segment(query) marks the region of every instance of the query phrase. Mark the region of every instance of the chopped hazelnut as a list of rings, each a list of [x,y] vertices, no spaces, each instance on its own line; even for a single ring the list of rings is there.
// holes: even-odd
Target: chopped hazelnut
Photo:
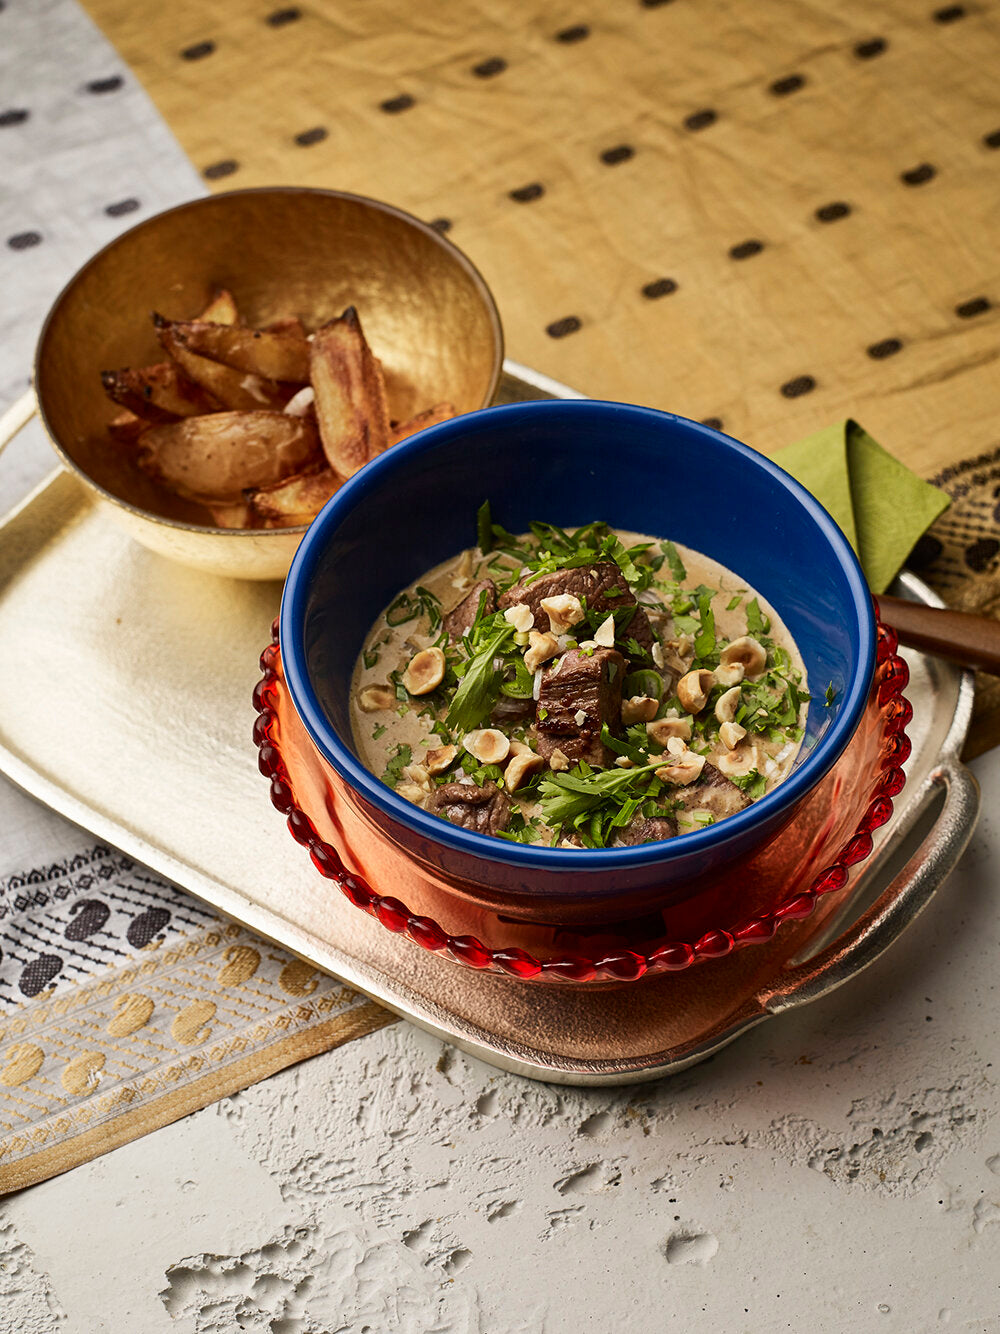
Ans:
[[[594,633],[593,638],[596,645],[602,647],[614,647],[615,641],[615,624],[613,615],[609,614]]]
[[[519,603],[504,611],[504,619],[518,632],[528,632],[534,625],[534,616],[530,606],[524,603]]]
[[[543,758],[529,750],[527,754],[518,754],[511,759],[504,772],[504,786],[509,791],[515,791],[524,784],[525,780],[532,774],[542,769],[545,762]]]
[[[548,758],[549,768],[554,771],[567,771],[570,767],[570,763],[568,757],[558,748],[554,748]]]
[[[739,686],[734,686],[729,689],[717,700],[714,711],[716,719],[721,723],[733,722],[740,707],[741,695],[741,690]]]
[[[402,777],[410,782],[429,790],[430,785],[429,780],[429,770],[423,765],[419,763],[413,763],[402,768]]]
[[[746,729],[735,722],[728,721],[721,724],[720,731],[720,737],[728,750],[733,751],[746,736]]]
[[[659,706],[659,701],[647,696],[634,696],[623,701],[621,711],[622,723],[627,726],[636,723],[648,723],[654,719]]]
[[[646,734],[657,744],[665,747],[670,737],[678,737],[685,741],[689,741],[692,734],[692,725],[689,718],[666,717],[646,723]]]
[[[529,672],[534,672],[559,651],[558,641],[555,635],[551,633],[532,630],[529,634],[529,647],[524,656],[525,666]]]
[[[484,728],[469,732],[464,739],[465,749],[483,764],[500,764],[507,759],[510,749],[509,739],[502,732],[494,728]]]
[[[697,714],[705,707],[714,682],[713,673],[705,669],[699,669],[685,674],[677,684],[677,695],[681,704],[688,713]]]
[[[758,766],[757,748],[752,744],[744,740],[736,748],[721,755],[715,761],[717,768],[727,777],[745,776]]]
[[[358,693],[358,705],[362,711],[368,713],[392,709],[396,703],[396,697],[394,692],[389,686],[378,684],[364,687]]]
[[[428,773],[432,775],[437,775],[446,771],[454,762],[458,754],[458,748],[452,744],[447,746],[431,748],[427,751],[425,759]]]
[[[737,663],[742,664],[746,678],[752,681],[762,676],[766,666],[766,651],[756,639],[748,635],[733,641],[720,652],[720,666],[729,666]]]
[[[580,622],[584,615],[581,601],[574,594],[561,594],[541,599],[540,607],[549,616],[550,628],[555,634],[564,633]]]
[[[431,798],[431,791],[419,785],[408,781],[399,783],[396,789],[398,795],[404,799],[420,806],[426,806]]]
[[[700,777],[705,763],[705,757],[691,751],[686,752],[673,758],[671,762],[655,771],[656,777],[673,784],[685,786],[693,782]]]
[[[443,650],[437,646],[421,650],[413,657],[402,675],[402,682],[409,694],[416,696],[428,695],[439,686],[444,678],[446,662]]]
[[[738,685],[744,679],[745,669],[743,662],[734,662],[723,665],[720,661],[720,666],[714,670],[714,678],[716,683],[727,687]]]

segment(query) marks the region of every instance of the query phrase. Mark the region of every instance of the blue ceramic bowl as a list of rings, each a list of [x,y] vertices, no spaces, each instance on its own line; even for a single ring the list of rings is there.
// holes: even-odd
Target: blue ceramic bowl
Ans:
[[[775,835],[843,752],[864,711],[874,669],[875,627],[870,594],[856,557],[837,524],[804,488],[767,458],[712,429],[664,412],[607,401],[532,401],[458,417],[408,439],[369,464],[330,500],[309,529],[291,565],[279,615],[282,659],[292,701],[315,746],[364,814],[388,841],[480,905],[534,917],[592,917],[615,906],[632,912],[650,904],[649,891],[675,899]],[[746,580],[778,610],[802,653],[812,694],[804,745],[792,774],[776,790],[727,820],[665,842],[608,850],[566,850],[517,844],[463,830],[400,798],[362,765],[352,743],[348,704],[352,668],[374,618],[398,591],[433,566],[475,543],[475,512],[487,497],[497,520],[516,533],[538,518],[570,529],[598,519],[623,529],[671,538],[712,557]],[[832,708],[824,701],[828,683],[836,690]]]

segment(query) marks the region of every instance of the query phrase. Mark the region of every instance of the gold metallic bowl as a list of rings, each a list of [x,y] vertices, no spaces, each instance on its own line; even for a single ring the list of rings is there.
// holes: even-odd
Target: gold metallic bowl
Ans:
[[[502,330],[493,297],[474,265],[452,244],[422,222],[390,205],[342,192],[301,188],[269,188],[229,192],[202,198],[161,213],[121,235],[86,264],[61,293],[44,324],[37,348],[34,381],[41,417],[62,462],[107,503],[136,539],[159,554],[217,574],[253,579],[282,578],[305,529],[228,530],[212,527],[205,510],[176,496],[139,471],[126,449],[110,440],[106,427],[119,409],[103,394],[100,371],[164,360],[149,317],[155,309],[170,319],[191,319],[218,286],[231,289],[245,321],[256,326],[293,313],[311,328],[356,305],[372,348],[384,365],[391,416],[401,421],[433,403],[449,399],[460,414],[487,406],[496,390],[503,358]]]

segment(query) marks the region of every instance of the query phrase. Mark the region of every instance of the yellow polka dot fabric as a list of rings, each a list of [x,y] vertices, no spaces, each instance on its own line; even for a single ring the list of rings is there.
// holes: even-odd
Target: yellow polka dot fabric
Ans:
[[[390,201],[441,227],[479,265],[497,297],[511,355],[593,396],[645,403],[709,422],[766,452],[852,416],[899,458],[952,493],[954,504],[914,557],[920,572],[958,607],[1000,609],[1000,557],[995,508],[1000,491],[1000,215],[1000,6],[990,0],[944,5],[903,0],[758,0],[618,0],[614,5],[524,0],[447,0],[428,6],[393,0],[320,0],[293,6],[226,0],[176,0],[168,6],[86,0],[86,9],[125,56],[212,190],[278,184],[344,188]],[[1000,740],[1000,690],[982,692],[975,748]]]

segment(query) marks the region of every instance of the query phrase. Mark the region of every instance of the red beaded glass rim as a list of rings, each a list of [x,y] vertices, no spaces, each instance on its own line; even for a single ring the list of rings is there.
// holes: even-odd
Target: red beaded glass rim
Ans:
[[[319,874],[334,882],[349,901],[394,933],[402,934],[424,949],[448,953],[458,962],[478,970],[497,971],[523,979],[545,977],[576,982],[638,980],[646,975],[682,970],[696,963],[724,956],[736,949],[769,941],[783,922],[809,917],[819,897],[845,887],[851,868],[865,861],[873,850],[873,833],[891,818],[894,800],[907,782],[902,768],[912,749],[905,731],[914,713],[903,693],[909,679],[909,668],[899,655],[896,631],[880,622],[876,600],[877,642],[876,667],[877,700],[886,728],[878,772],[866,811],[836,860],[819,873],[807,889],[789,896],[770,912],[747,920],[730,930],[711,930],[692,943],[665,941],[643,953],[622,949],[591,956],[578,953],[540,961],[521,948],[491,949],[472,936],[449,936],[433,919],[413,914],[396,898],[380,896],[363,879],[348,872],[335,848],[320,839],[310,819],[296,804],[279,748],[271,738],[278,643],[278,621],[272,623],[271,644],[261,655],[262,678],[252,692],[256,715],[253,733],[261,773],[270,781],[271,802],[285,817],[292,837],[307,849]]]

